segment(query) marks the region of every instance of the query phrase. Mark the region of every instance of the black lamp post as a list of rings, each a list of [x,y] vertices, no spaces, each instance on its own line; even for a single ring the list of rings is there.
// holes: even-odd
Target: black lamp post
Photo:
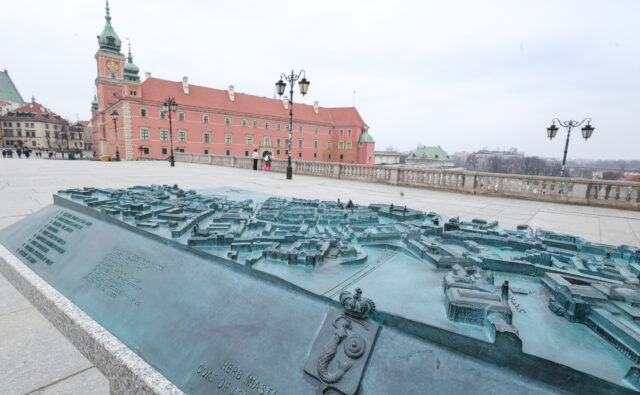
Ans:
[[[143,155],[143,153],[144,149],[142,145],[141,144],[138,148],[138,149],[140,153],[140,157],[144,156]]]
[[[115,134],[116,150],[116,160],[119,161],[120,159],[119,149],[117,133],[117,120],[119,117],[119,113],[115,110],[111,113],[111,117],[114,123]]]
[[[170,127],[170,164],[173,168],[175,165],[173,146],[172,131],[172,112],[176,112],[177,108],[177,104],[173,97],[168,97],[163,104],[163,110],[166,115],[168,112]]]
[[[563,159],[561,172],[561,176],[565,175],[564,174],[565,166],[568,149],[570,134],[572,128],[581,126],[584,122],[588,123],[582,127],[582,134],[584,139],[586,140],[590,138],[595,128],[590,125],[591,118],[586,118],[580,122],[571,120],[563,122],[556,118],[552,119],[552,125],[547,128],[547,134],[550,140],[555,137],[559,129],[555,124],[557,120],[559,125],[567,129],[567,136],[565,146]]]
[[[281,97],[286,88],[286,84],[283,79],[289,83],[290,87],[289,108],[290,112],[289,137],[287,144],[288,148],[288,159],[286,173],[286,179],[292,180],[292,133],[293,125],[292,127],[293,92],[294,92],[293,88],[296,81],[302,76],[302,78],[299,83],[300,92],[303,96],[307,93],[310,83],[306,78],[306,74],[304,70],[301,71],[296,75],[292,69],[290,76],[282,73],[280,80],[276,84],[277,94]]]

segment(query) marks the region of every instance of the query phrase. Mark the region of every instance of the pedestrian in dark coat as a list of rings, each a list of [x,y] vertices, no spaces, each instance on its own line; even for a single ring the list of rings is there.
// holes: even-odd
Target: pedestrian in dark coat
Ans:
[[[255,148],[252,154],[253,162],[253,170],[256,170],[257,172],[259,156],[257,148],[256,150]]]

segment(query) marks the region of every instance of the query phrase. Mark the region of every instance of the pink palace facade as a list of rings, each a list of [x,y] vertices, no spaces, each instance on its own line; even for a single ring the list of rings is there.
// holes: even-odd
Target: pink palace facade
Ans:
[[[98,76],[96,80],[97,94],[92,103],[92,120],[94,148],[99,154],[115,156],[117,146],[122,160],[134,160],[141,157],[167,159],[170,151],[169,118],[162,110],[162,104],[167,97],[174,97],[179,107],[172,115],[172,134],[174,151],[204,154],[235,156],[250,156],[254,149],[271,152],[275,158],[286,158],[289,121],[288,100],[271,99],[235,92],[232,85],[227,91],[189,84],[187,76],[178,82],[148,77],[140,83],[139,70],[133,63],[130,49],[127,57],[120,53],[121,42],[110,23],[109,7],[107,2],[106,25],[99,39],[99,48],[96,54]],[[375,143],[368,131],[368,127],[355,108],[333,108],[319,107],[316,102],[314,106],[294,103],[292,141],[292,159],[297,160],[373,164]],[[117,133],[110,115],[115,109],[120,115],[116,123]]]

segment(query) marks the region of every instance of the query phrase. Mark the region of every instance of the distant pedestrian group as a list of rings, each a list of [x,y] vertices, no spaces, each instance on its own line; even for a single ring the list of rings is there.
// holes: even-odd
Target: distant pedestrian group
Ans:
[[[17,154],[19,159],[21,159],[23,154],[27,159],[28,159],[32,153],[32,150],[28,148],[21,148],[19,147],[15,149],[16,154]],[[4,148],[6,149],[2,149],[2,157],[5,158],[13,158],[13,156],[14,150],[10,148]],[[35,155],[37,156],[37,152]]]

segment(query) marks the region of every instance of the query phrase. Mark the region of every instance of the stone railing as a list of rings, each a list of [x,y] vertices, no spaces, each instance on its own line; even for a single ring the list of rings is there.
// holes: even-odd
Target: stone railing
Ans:
[[[349,164],[331,162],[293,161],[293,174],[327,177],[431,189],[436,189],[473,194],[554,202],[579,204],[635,210],[640,210],[640,183],[636,182],[593,180],[578,178],[568,178],[473,172],[458,170],[421,169],[389,166]],[[240,157],[183,153],[175,153],[176,160],[182,162],[206,164],[251,169],[253,161],[251,157]],[[285,173],[287,160],[274,159],[270,170]],[[261,159],[260,166],[264,163]]]

